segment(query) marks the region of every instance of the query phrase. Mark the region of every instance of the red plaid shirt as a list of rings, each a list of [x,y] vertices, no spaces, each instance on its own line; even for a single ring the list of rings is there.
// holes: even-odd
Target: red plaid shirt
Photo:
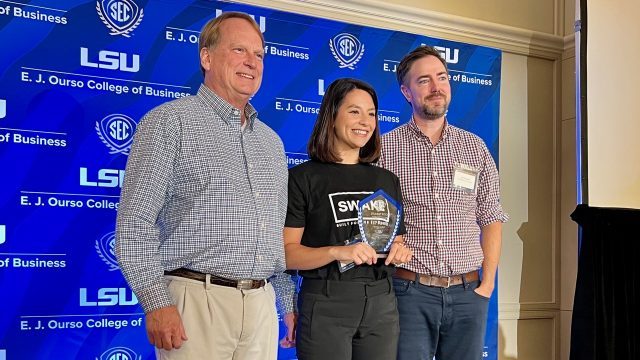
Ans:
[[[500,201],[498,172],[495,163],[484,142],[476,135],[445,123],[441,139],[435,146],[419,129],[413,120],[384,135],[382,139],[382,153],[378,165],[395,173],[400,178],[403,200],[406,230],[405,241],[414,252],[413,259],[404,267],[415,272],[443,276],[462,274],[480,268],[483,261],[483,254],[480,244],[480,228],[496,221],[506,222],[508,218],[502,209]],[[452,183],[455,165],[479,170],[476,194],[453,188]]]

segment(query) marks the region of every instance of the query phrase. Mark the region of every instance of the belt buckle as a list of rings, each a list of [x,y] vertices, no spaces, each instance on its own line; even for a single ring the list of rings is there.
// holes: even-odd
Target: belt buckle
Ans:
[[[251,289],[253,284],[253,280],[249,279],[242,279],[237,281],[237,286],[236,286],[238,290],[249,290]]]
[[[451,284],[451,276],[447,276],[447,285],[443,288],[449,288]]]

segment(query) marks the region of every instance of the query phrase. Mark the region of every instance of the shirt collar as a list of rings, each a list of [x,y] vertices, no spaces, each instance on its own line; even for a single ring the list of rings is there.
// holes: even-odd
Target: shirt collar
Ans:
[[[423,134],[417,125],[413,116],[412,116],[408,124],[408,128],[413,134],[419,138],[423,138],[428,140],[427,136]],[[445,120],[444,125],[440,141],[444,141],[450,134],[450,127],[448,123],[448,121],[445,117]]]
[[[197,94],[206,104],[212,108],[217,115],[229,125],[235,125],[240,127],[241,110],[234,107],[205,85],[201,84]],[[253,131],[254,121],[258,114],[256,109],[249,103],[247,103],[244,108],[244,112],[246,116],[247,124],[249,129]]]

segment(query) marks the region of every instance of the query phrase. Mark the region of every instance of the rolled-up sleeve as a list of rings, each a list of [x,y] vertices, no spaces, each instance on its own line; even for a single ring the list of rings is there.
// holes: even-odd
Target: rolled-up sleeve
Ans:
[[[483,227],[497,221],[504,222],[508,222],[508,215],[504,212],[500,202],[500,183],[498,171],[494,160],[487,148],[483,143],[482,150],[482,154],[485,165],[479,176],[480,176],[478,183],[477,205],[476,216],[479,227]]]

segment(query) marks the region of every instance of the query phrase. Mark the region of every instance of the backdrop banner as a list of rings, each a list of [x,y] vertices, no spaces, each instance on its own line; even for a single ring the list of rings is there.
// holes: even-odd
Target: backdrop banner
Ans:
[[[137,123],[148,110],[173,99],[195,94],[201,82],[197,44],[200,28],[211,18],[231,9],[253,14],[266,38],[265,72],[262,87],[252,101],[262,119],[280,135],[284,143],[289,167],[307,161],[306,147],[326,86],[339,77],[356,77],[373,84],[380,99],[379,123],[383,134],[410,119],[411,110],[399,91],[394,71],[403,55],[421,44],[436,46],[449,65],[453,96],[448,116],[450,123],[468,130],[483,138],[497,162],[501,56],[500,50],[435,38],[351,24],[235,3],[212,1],[140,0],[0,0],[0,162],[2,169],[0,200],[0,360],[35,359],[117,359],[136,360],[153,358],[153,349],[146,339],[143,311],[121,275],[114,254],[114,233],[119,194],[127,158]],[[486,346],[479,358],[497,360],[497,292],[490,301]],[[280,359],[295,359],[294,349],[280,350]]]

